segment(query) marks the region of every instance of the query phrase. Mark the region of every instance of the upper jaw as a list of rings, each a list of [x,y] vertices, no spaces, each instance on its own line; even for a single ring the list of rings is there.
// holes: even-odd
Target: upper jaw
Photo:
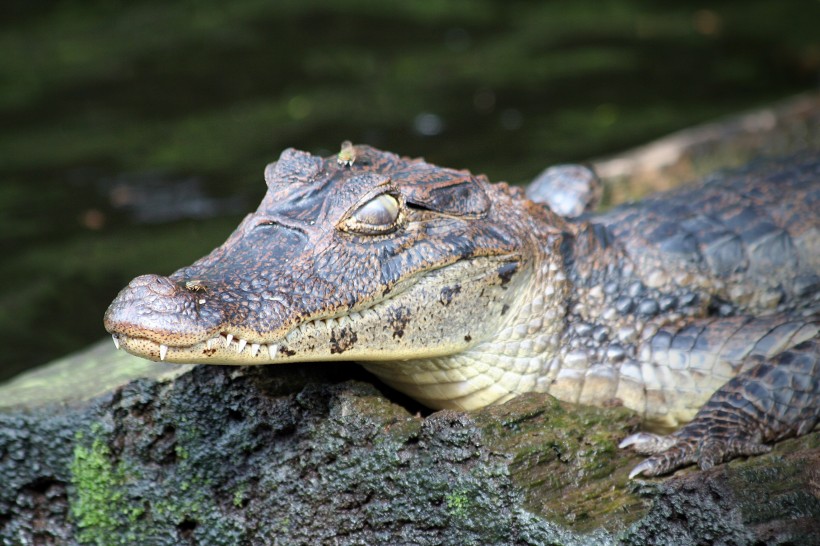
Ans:
[[[292,308],[266,309],[277,319],[270,322],[277,328],[265,332],[248,324],[234,325],[223,317],[227,312],[206,311],[207,299],[198,300],[191,305],[192,295],[184,291],[185,283],[154,275],[145,275],[135,279],[119,294],[106,311],[104,323],[117,348],[151,360],[187,363],[204,362],[226,364],[263,364],[281,360],[305,360],[305,356],[293,356],[287,345],[308,336],[315,340],[320,354],[322,346],[329,346],[333,328],[360,322],[367,309],[387,298],[381,296],[363,301],[355,310],[348,310],[305,312],[299,316]],[[396,284],[390,293],[390,299],[403,292],[418,281],[415,277]],[[324,358],[336,359],[332,352],[327,355],[313,354]]]
[[[453,317],[451,313],[455,308],[475,307],[470,302],[484,297],[487,301],[479,308],[495,316],[492,307],[503,308],[505,289],[499,287],[498,266],[508,262],[509,257],[496,256],[464,261],[416,275],[395,285],[388,295],[376,297],[351,309],[318,312],[311,316],[304,315],[289,327],[280,321],[281,330],[265,334],[240,326],[218,325],[188,343],[180,343],[157,336],[147,329],[146,335],[110,328],[115,343],[129,352],[150,359],[181,363],[233,364],[238,365],[306,361],[406,359],[411,356],[438,356],[463,349],[481,339],[483,320],[474,321],[468,317],[476,314],[475,309]],[[430,327],[431,316],[443,324],[451,324],[452,328],[445,330],[451,339],[436,339],[429,331],[440,331]],[[430,306],[429,302],[437,302],[444,288],[460,284],[462,288],[453,292],[452,302]],[[482,290],[483,285],[492,290]]]
[[[221,361],[273,359],[277,353],[277,345],[267,340],[283,336],[273,333],[263,339],[259,333],[229,326],[219,312],[202,312],[201,308],[191,312],[180,311],[187,303],[170,301],[162,305],[149,305],[127,288],[112,302],[105,315],[104,322],[106,330],[111,334],[116,346],[136,355],[155,360],[164,360],[180,362],[192,362],[208,360]],[[156,307],[164,308],[160,312]]]

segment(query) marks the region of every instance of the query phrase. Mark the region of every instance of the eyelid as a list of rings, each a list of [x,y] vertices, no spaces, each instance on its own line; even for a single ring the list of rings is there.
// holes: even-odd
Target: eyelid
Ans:
[[[353,213],[359,221],[375,225],[380,225],[393,223],[398,216],[399,210],[399,203],[397,198],[389,194],[381,194],[357,209]]]
[[[336,227],[342,231],[355,233],[365,235],[381,235],[391,233],[395,231],[403,225],[406,215],[406,203],[401,193],[391,186],[381,186],[372,191],[367,193],[355,206],[351,207]],[[370,224],[362,221],[355,215],[370,204],[378,202],[383,196],[388,196],[395,200],[395,205],[397,210],[395,219],[389,224]]]

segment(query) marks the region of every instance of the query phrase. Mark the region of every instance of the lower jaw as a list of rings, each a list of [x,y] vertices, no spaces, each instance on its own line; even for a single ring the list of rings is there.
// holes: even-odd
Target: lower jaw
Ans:
[[[157,361],[164,361],[182,363],[204,362],[226,364],[261,364],[275,359],[281,347],[277,344],[266,344],[252,343],[231,334],[221,334],[196,344],[185,346],[176,346],[161,344],[145,338],[129,336],[122,334],[111,334],[117,350],[121,348],[132,354]]]

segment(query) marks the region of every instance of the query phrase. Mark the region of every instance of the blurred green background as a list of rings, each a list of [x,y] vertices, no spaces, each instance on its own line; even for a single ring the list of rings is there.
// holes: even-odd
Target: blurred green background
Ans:
[[[334,153],[345,138],[449,166],[487,173],[491,179],[525,183],[549,163],[587,159],[640,144],[680,128],[768,103],[818,86],[820,71],[820,4],[817,0],[676,1],[602,0],[545,1],[435,0],[388,2],[383,0],[59,1],[5,0],[0,11],[0,379],[79,348],[105,335],[101,317],[110,300],[135,274],[172,272],[217,246],[263,195],[262,168],[289,145],[323,154]]]

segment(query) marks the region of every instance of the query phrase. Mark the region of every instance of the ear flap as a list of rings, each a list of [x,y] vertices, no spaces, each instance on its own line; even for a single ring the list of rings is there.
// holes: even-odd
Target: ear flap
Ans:
[[[439,167],[418,161],[391,177],[394,183],[398,185],[407,202],[436,212],[474,218],[483,216],[489,208],[490,202],[479,179],[466,171],[458,171]]]

